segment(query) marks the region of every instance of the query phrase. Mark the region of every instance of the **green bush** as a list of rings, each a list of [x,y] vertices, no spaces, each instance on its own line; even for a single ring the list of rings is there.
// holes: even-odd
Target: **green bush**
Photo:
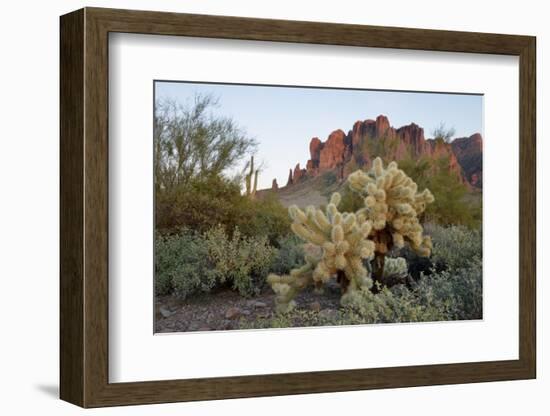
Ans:
[[[275,249],[270,246],[265,236],[255,237],[248,237],[241,234],[237,227],[230,238],[222,226],[217,226],[206,232],[204,236],[208,253],[208,258],[212,262],[217,280],[221,283],[228,283],[243,296],[249,296],[259,292],[265,281],[275,254]]]
[[[293,234],[288,236],[279,238],[277,241],[277,246],[278,248],[275,256],[270,268],[270,271],[277,274],[288,274],[292,269],[303,265],[304,253],[304,243],[300,239],[300,238]]]
[[[481,198],[475,198],[458,176],[449,171],[449,157],[434,159],[423,157],[419,159],[412,158],[399,161],[399,167],[405,171],[417,184],[419,189],[428,188],[434,196],[435,201],[427,207],[424,217],[425,221],[435,222],[444,225],[464,225],[471,228],[478,228],[481,223]]]
[[[340,192],[341,196],[341,200],[338,206],[340,212],[356,212],[360,209],[364,208],[365,206],[364,198],[359,195],[359,193],[352,191],[347,185],[342,188]]]
[[[251,199],[243,196],[240,202],[236,207],[239,212],[235,226],[238,227],[242,234],[250,237],[265,236],[269,241],[271,245],[276,245],[279,239],[291,234],[290,227],[290,220],[287,209],[279,201],[276,196],[269,194],[256,199]]]
[[[169,233],[183,227],[202,233],[206,232],[215,226],[222,225],[231,236],[237,226],[243,235],[250,236],[266,236],[271,244],[275,244],[278,238],[288,235],[290,231],[290,221],[287,210],[274,195],[266,195],[253,199],[241,194],[239,183],[217,176],[202,178],[195,178],[169,192],[157,191],[156,196],[156,228],[163,233]]]
[[[346,325],[355,324],[388,323],[421,322],[448,320],[444,310],[435,305],[421,302],[415,293],[402,286],[397,286],[391,289],[384,287],[377,294],[373,294],[370,290],[365,289],[360,291],[357,296],[348,303],[343,314],[341,323]]]
[[[202,233],[219,224],[225,225],[228,230],[232,230],[241,219],[241,213],[238,208],[244,198],[240,193],[240,184],[218,176],[209,177],[195,178],[169,191],[157,191],[155,204],[156,222],[157,229],[162,232],[169,232],[184,227]]]
[[[425,229],[426,233],[432,236],[433,246],[431,259],[437,268],[442,268],[454,270],[460,268],[468,267],[471,262],[481,261],[482,255],[482,237],[481,230],[477,229],[470,229],[463,226],[455,226],[443,227],[433,224],[426,224]]]
[[[324,187],[329,187],[333,185],[338,181],[338,177],[335,171],[329,171],[324,173],[323,173],[321,177],[322,181]]]
[[[414,291],[421,304],[426,305],[430,305],[442,311],[445,315],[447,320],[459,320],[482,319],[483,294],[482,285],[482,262],[480,257],[474,257],[467,266],[443,271],[423,277],[417,284]]]
[[[216,275],[209,260],[206,242],[201,236],[187,229],[175,235],[157,236],[155,244],[155,294],[160,295],[165,295],[173,292],[177,296],[183,299],[192,294],[200,292],[209,292],[214,286],[216,282]]]
[[[248,237],[241,234],[237,227],[232,236],[228,236],[222,226],[217,226],[202,234],[185,229],[177,234],[169,235],[158,235],[155,244],[155,292],[158,296],[172,293],[182,299],[197,293],[211,291],[214,287],[224,284],[228,284],[244,296],[249,296],[260,291],[277,250],[270,246],[266,237]]]
[[[241,322],[241,328],[256,328],[324,326],[357,325],[385,323],[423,322],[447,320],[446,311],[435,305],[423,305],[412,292],[405,288],[400,291],[395,292],[387,288],[382,288],[379,293],[373,294],[369,289],[362,289],[356,292],[346,305],[338,310],[324,310],[319,312],[303,309],[293,309],[288,312],[265,318],[259,318],[252,322]]]

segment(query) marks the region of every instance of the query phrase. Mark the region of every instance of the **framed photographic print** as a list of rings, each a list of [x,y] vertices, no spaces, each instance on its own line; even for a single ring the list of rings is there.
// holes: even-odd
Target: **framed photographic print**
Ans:
[[[90,8],[61,16],[61,399],[85,407],[92,407],[523,379],[536,377],[535,290],[535,106],[535,37]]]

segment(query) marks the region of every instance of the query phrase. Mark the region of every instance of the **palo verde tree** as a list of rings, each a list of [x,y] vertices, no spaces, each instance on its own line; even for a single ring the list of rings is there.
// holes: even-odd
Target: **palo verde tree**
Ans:
[[[278,311],[287,311],[295,305],[293,299],[300,290],[313,283],[317,290],[321,290],[324,283],[335,276],[342,289],[341,303],[346,304],[361,288],[372,288],[375,292],[378,286],[373,286],[373,280],[384,284],[384,264],[387,253],[393,246],[402,247],[407,242],[420,256],[429,256],[432,246],[430,237],[423,235],[423,230],[418,217],[425,209],[426,205],[434,201],[429,189],[418,194],[416,184],[393,162],[385,169],[380,158],[376,158],[370,172],[356,171],[348,177],[348,186],[364,198],[364,206],[354,213],[338,212],[338,208],[341,198],[340,193],[334,193],[325,211],[310,206],[304,212],[296,206],[289,207],[289,214],[293,221],[291,228],[295,234],[315,248],[306,255],[304,265],[282,276],[272,274],[267,278],[275,293]],[[366,266],[372,260],[373,272],[371,276]]]
[[[155,182],[157,191],[171,191],[186,183],[199,177],[219,176],[225,171],[233,167],[246,155],[253,152],[256,146],[255,140],[249,137],[244,130],[237,125],[233,119],[213,114],[213,110],[218,106],[218,100],[211,95],[196,94],[190,103],[182,104],[172,100],[160,100],[156,102],[154,120],[154,156]]]
[[[446,143],[450,143],[455,135],[456,131],[453,127],[447,128],[445,124],[446,123],[441,122],[436,128],[432,130],[432,135],[435,140],[439,140],[444,142]]]

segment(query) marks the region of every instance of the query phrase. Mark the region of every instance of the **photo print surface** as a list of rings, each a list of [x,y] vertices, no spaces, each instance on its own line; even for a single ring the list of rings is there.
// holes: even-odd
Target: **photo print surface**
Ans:
[[[154,100],[155,272],[154,276],[155,332],[159,333],[474,320],[483,319],[482,224],[483,95],[464,94],[162,81],[154,81]]]

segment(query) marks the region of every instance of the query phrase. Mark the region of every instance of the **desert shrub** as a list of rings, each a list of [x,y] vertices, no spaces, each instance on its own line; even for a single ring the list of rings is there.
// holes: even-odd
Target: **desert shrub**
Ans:
[[[216,282],[216,276],[209,261],[207,246],[203,238],[198,234],[188,230],[184,230],[178,234],[162,236],[158,235],[155,242],[155,294],[164,295],[172,292],[182,299],[197,292],[208,292],[213,288]]]
[[[157,236],[155,246],[155,294],[160,295],[173,294],[182,299],[197,293],[210,291],[215,287],[226,283],[245,297],[258,292],[263,284],[273,260],[276,249],[269,245],[266,237],[248,237],[241,234],[237,227],[230,237],[222,226],[217,226],[202,234],[185,229],[175,234]]]
[[[335,171],[328,171],[324,173],[323,173],[321,177],[323,186],[325,187],[329,187],[334,184],[338,181],[338,177]]]
[[[447,320],[457,320],[478,319],[482,319],[482,260],[478,257],[470,261],[468,266],[456,269],[443,271],[426,276],[418,282],[414,290],[421,304],[429,305],[433,305],[444,312]]]
[[[242,195],[239,183],[220,176],[211,177],[195,178],[180,186],[170,191],[159,191],[156,195],[156,228],[163,233],[168,233],[183,227],[202,233],[221,224],[230,235],[237,226],[245,236],[266,236],[273,245],[278,238],[290,234],[290,222],[286,209],[273,194],[264,197],[255,199]]]
[[[453,270],[460,268],[468,267],[469,263],[481,260],[482,256],[482,237],[481,230],[477,229],[470,229],[463,226],[455,226],[443,227],[433,224],[426,225],[426,232],[432,236],[433,246],[431,261],[439,268],[443,268]]]
[[[194,179],[210,176],[220,176],[223,172],[235,167],[246,154],[254,152],[258,143],[245,132],[232,118],[223,116],[219,111],[219,98],[209,94],[196,94],[187,100],[158,99],[155,103],[153,136],[154,148],[154,165],[155,187],[160,190],[171,190]]]
[[[373,294],[369,289],[362,289],[354,294],[346,305],[337,310],[327,309],[317,312],[306,309],[295,308],[283,313],[275,314],[266,318],[258,318],[254,321],[240,322],[241,328],[272,328],[320,326],[359,325],[385,323],[423,322],[447,320],[447,311],[436,304],[424,304],[416,297],[414,293],[403,287],[396,291],[383,287],[378,294]]]
[[[302,264],[304,256],[304,250],[303,243],[296,235],[287,235],[289,236],[279,238],[277,241],[277,251],[269,271],[280,274],[287,274],[294,268],[298,267]]]
[[[419,159],[414,158],[401,160],[398,165],[418,184],[419,189],[429,188],[435,199],[434,203],[427,207],[424,220],[434,222],[444,225],[463,225],[473,228],[479,227],[481,220],[481,199],[472,198],[467,187],[458,176],[449,170],[449,157],[442,157],[438,159],[423,157]]]
[[[352,191],[347,185],[340,191],[341,197],[341,201],[339,205],[339,210],[342,212],[356,212],[361,209],[365,207],[364,198],[356,192]]]
[[[213,228],[204,234],[208,258],[213,264],[215,276],[220,283],[228,283],[243,296],[249,296],[259,292],[264,282],[275,254],[275,249],[270,246],[265,236],[252,237],[244,236],[237,227],[230,237],[221,225]]]
[[[393,252],[392,255],[401,256],[406,259],[408,266],[408,271],[414,280],[418,281],[422,275],[429,275],[434,272],[439,272],[450,269],[469,267],[469,262],[482,258],[482,235],[480,229],[471,229],[464,226],[451,226],[445,227],[432,223],[424,225],[425,232],[432,237],[433,248],[431,258],[420,257],[407,247]]]
[[[278,240],[283,237],[290,235],[290,221],[287,208],[283,206],[275,195],[269,194],[261,198],[251,199],[243,196],[240,203],[235,207],[240,211],[235,224],[243,234],[250,237],[261,236],[266,236],[271,245],[276,245]]]
[[[413,288],[414,293],[420,304],[440,310],[448,320],[482,319],[482,235],[480,229],[470,229],[464,226],[457,226],[443,227],[429,223],[424,229],[432,236],[433,246],[431,260],[432,264],[429,272],[422,274]],[[409,272],[413,261],[409,259]]]
[[[391,289],[384,287],[376,294],[368,290],[361,290],[356,297],[354,297],[346,307],[342,316],[342,324],[390,323],[411,322],[421,322],[447,320],[446,312],[437,305],[425,302],[421,302],[416,293],[409,290],[403,286],[397,286]]]
[[[218,176],[208,176],[195,178],[169,191],[158,191],[156,195],[155,208],[157,229],[163,232],[170,231],[183,227],[202,233],[222,223],[228,230],[232,230],[240,220],[241,214],[239,207],[243,198],[240,193],[240,184]]]
[[[355,293],[344,306],[337,310],[323,310],[319,312],[298,308],[264,318],[259,318],[251,322],[241,322],[241,328],[259,328],[355,325],[385,323],[427,322],[482,319],[482,302],[481,263],[475,261],[467,268],[463,268],[453,273],[446,271],[434,274],[424,279],[411,290],[402,284],[391,288],[383,287],[375,294],[365,288]]]

